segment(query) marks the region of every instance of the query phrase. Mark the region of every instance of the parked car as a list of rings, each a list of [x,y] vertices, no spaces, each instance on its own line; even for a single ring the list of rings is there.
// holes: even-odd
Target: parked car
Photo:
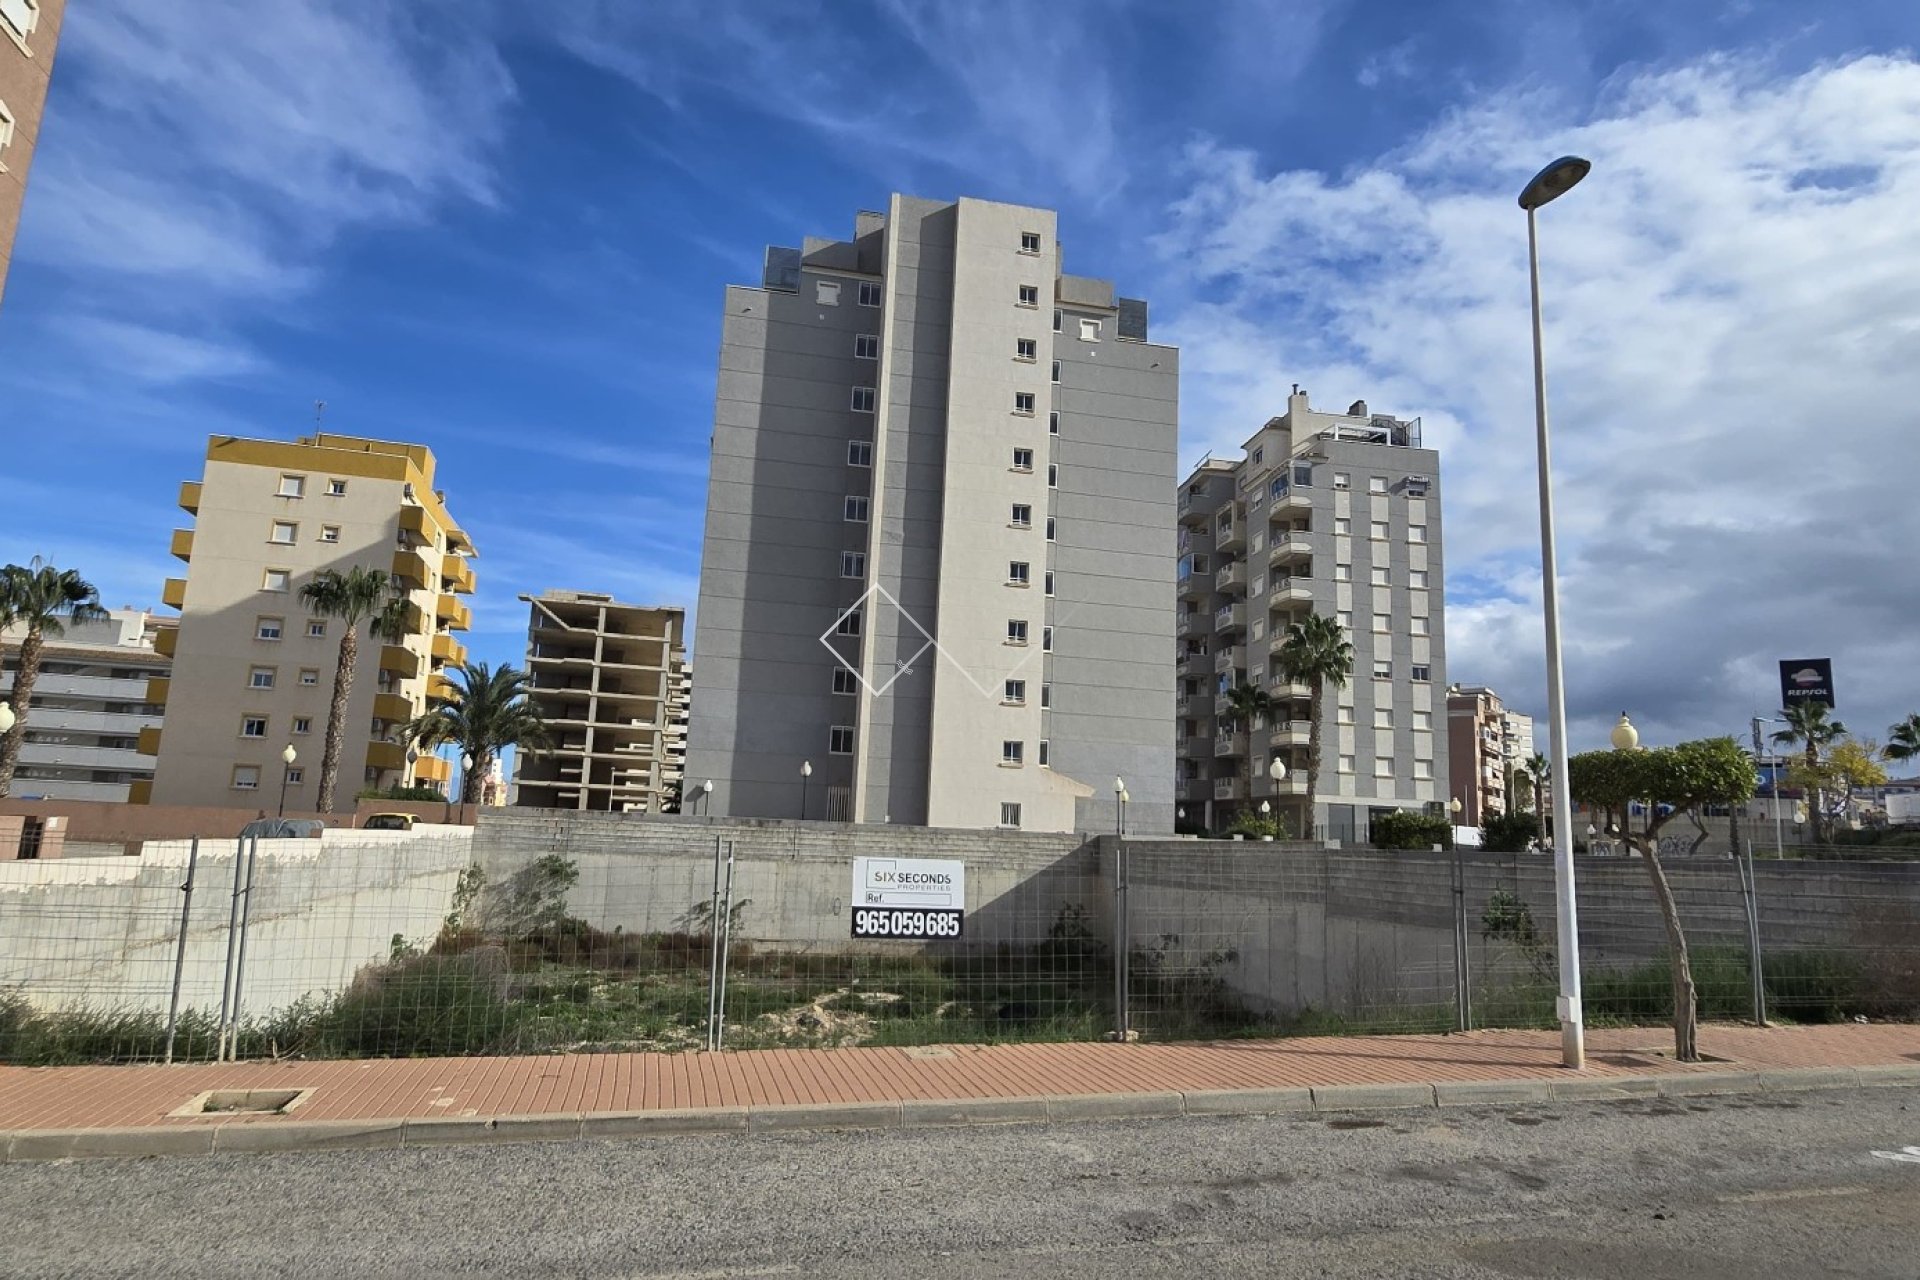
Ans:
[[[241,830],[241,837],[256,837],[269,839],[292,838],[318,838],[326,826],[324,822],[314,819],[261,818],[247,823]]]
[[[410,831],[417,820],[415,816],[408,813],[388,812],[369,814],[361,825],[364,830]]]

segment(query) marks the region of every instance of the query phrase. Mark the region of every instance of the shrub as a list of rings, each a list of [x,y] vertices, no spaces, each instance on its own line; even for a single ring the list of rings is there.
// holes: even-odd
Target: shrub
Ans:
[[[1429,849],[1436,845],[1451,849],[1453,842],[1452,825],[1447,817],[1436,815],[1431,816],[1410,810],[1396,810],[1373,817],[1370,826],[1370,841],[1374,847],[1382,849]]]
[[[437,803],[450,802],[447,794],[430,786],[416,785],[412,786],[394,786],[386,788],[366,787],[356,792],[356,800],[384,800],[430,802]]]
[[[507,1000],[505,969],[498,951],[484,948],[467,954],[414,956],[363,971],[349,990],[317,1009],[304,1027],[289,1027],[284,1033],[301,1041],[293,1046],[315,1056],[394,1056],[479,1054],[506,1048],[517,1021],[517,1011]]]
[[[1530,811],[1504,814],[1488,814],[1480,828],[1481,849],[1492,852],[1523,852],[1531,847],[1539,832],[1538,820]]]
[[[1226,829],[1227,835],[1239,835],[1252,839],[1270,837],[1276,839],[1288,838],[1290,834],[1289,826],[1282,815],[1263,815],[1253,811],[1242,811]]]

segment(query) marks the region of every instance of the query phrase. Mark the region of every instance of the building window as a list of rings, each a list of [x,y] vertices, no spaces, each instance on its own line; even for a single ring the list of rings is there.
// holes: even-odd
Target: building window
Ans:
[[[1258,466],[1262,464],[1264,451],[1262,447],[1257,447],[1251,452],[1249,461],[1251,465]]]
[[[268,719],[264,716],[247,715],[243,716],[240,736],[247,738],[266,738],[268,731]]]
[[[26,37],[36,29],[39,16],[39,0],[0,0],[0,17],[24,45]]]
[[[270,543],[280,545],[291,545],[295,543],[297,536],[297,524],[292,522],[274,521],[270,527]]]
[[[276,668],[258,666],[250,668],[249,676],[249,687],[255,689],[271,689],[275,687],[276,679]]]
[[[1425,636],[1430,634],[1429,627],[1429,617],[1422,615],[1413,615],[1410,620],[1411,634],[1415,636]]]
[[[1082,341],[1097,342],[1100,337],[1102,323],[1099,319],[1081,318],[1079,322],[1079,336]]]
[[[1425,589],[1429,586],[1428,571],[1421,568],[1421,570],[1410,570],[1408,576],[1408,584],[1411,589]]]
[[[1050,411],[1049,418],[1049,434],[1058,435],[1060,431],[1060,416],[1058,411]]]
[[[1333,476],[1333,489],[1338,490],[1350,490],[1350,474],[1343,472],[1335,472]]]
[[[1019,619],[1009,619],[1006,625],[1006,643],[1016,645],[1024,645],[1028,643],[1028,621]]]
[[[1370,494],[1385,495],[1388,491],[1387,478],[1380,476],[1370,476],[1368,482],[1368,490]]]
[[[1342,754],[1337,757],[1337,769],[1340,774],[1352,774],[1355,770],[1355,756]]]
[[[869,519],[869,498],[858,495],[847,495],[844,500],[843,511],[843,521],[855,523],[867,523]]]
[[[1410,677],[1414,682],[1429,682],[1431,678],[1431,669],[1429,665],[1421,664],[1413,664],[1411,668]]]
[[[843,666],[838,666],[832,672],[832,692],[837,695],[851,695],[856,693],[856,677],[853,671]]]
[[[333,497],[345,496],[347,489],[347,480],[335,478],[328,481],[327,495]]]
[[[1010,523],[1016,528],[1031,528],[1031,504],[1011,504],[1011,514]]]
[[[1351,565],[1337,562],[1334,567],[1333,576],[1334,580],[1338,582],[1351,581]]]
[[[1003,740],[1002,765],[1021,765],[1024,760],[1024,743],[1020,740]]]
[[[863,413],[873,413],[875,409],[875,388],[868,386],[857,386],[850,389],[850,407],[852,411]]]
[[[1059,468],[1057,464],[1050,464],[1047,473],[1047,481],[1050,488],[1059,488]]]
[[[1005,703],[1017,705],[1025,705],[1025,684],[1024,680],[1009,679],[1004,682],[1003,699]]]
[[[1423,731],[1432,731],[1432,712],[1423,710],[1415,710],[1413,714],[1413,729]]]
[[[1343,536],[1350,535],[1351,529],[1351,520],[1344,517],[1335,517],[1333,531],[1336,535]]]
[[[1030,473],[1033,469],[1034,455],[1032,449],[1016,448],[1012,452],[1012,470]]]
[[[1376,707],[1374,713],[1374,729],[1391,729],[1393,725],[1392,709],[1388,707]]]
[[[0,156],[3,156],[6,149],[10,144],[14,136],[15,122],[14,118],[4,101],[0,101]],[[0,159],[0,172],[6,172],[6,166],[3,159]]]
[[[1007,583],[1014,585],[1026,586],[1030,584],[1030,567],[1029,562],[1009,561]]]
[[[1370,537],[1375,540],[1386,540],[1389,536],[1390,531],[1388,521],[1371,521],[1370,526]]]
[[[256,619],[256,639],[266,641],[277,641],[282,638],[283,628],[283,619],[276,617],[267,617],[263,616]]]
[[[1373,664],[1372,675],[1375,680],[1388,680],[1392,679],[1391,661],[1386,659],[1376,659]]]
[[[1039,233],[1027,232],[1021,232],[1021,253],[1038,254],[1041,249],[1041,237]]]
[[[1429,759],[1415,759],[1413,767],[1413,777],[1417,780],[1430,780],[1433,776],[1433,762]]]
[[[1050,708],[1051,702],[1051,683],[1043,683],[1041,687],[1041,700],[1040,704],[1043,709]]]
[[[1013,802],[1002,802],[1000,806],[1000,826],[1006,828],[1019,828],[1021,824],[1021,804]]]
[[[307,638],[324,638],[327,632],[327,623],[325,619],[310,619],[307,625]]]
[[[1051,625],[1043,627],[1043,639],[1042,648],[1044,652],[1052,652],[1054,645],[1054,629]]]
[[[841,578],[858,579],[865,577],[865,553],[856,551],[842,551],[841,556],[841,565],[840,574]]]
[[[1018,305],[1032,307],[1037,307],[1039,298],[1039,291],[1037,286],[1029,285],[1019,285],[1017,296]]]
[[[1027,392],[1015,392],[1014,397],[1014,413],[1031,416],[1035,410],[1035,397],[1033,393]]]
[[[860,282],[858,288],[858,304],[864,307],[879,308],[882,303],[882,285],[877,282]]]
[[[286,770],[285,779],[288,785],[298,785],[302,783],[304,778],[304,770],[299,767],[288,767]]]
[[[818,305],[829,306],[839,306],[841,286],[837,281],[816,281],[816,301]]]
[[[1058,385],[1061,381],[1061,376],[1062,366],[1060,360],[1055,360],[1051,362],[1051,382]]]
[[[1052,542],[1056,540],[1056,517],[1050,516],[1046,518],[1045,533],[1045,541]]]
[[[291,727],[292,733],[296,735],[306,735],[311,733],[312,721],[310,717],[301,716],[292,718]]]
[[[1037,357],[1037,341],[1029,338],[1017,338],[1016,343],[1016,359],[1027,361],[1035,361]]]
[[[1303,462],[1295,462],[1292,467],[1292,484],[1297,487],[1313,487],[1313,468],[1311,463]]]
[[[829,753],[835,755],[852,755],[854,748],[854,728],[850,726],[831,726],[829,738]]]
[[[304,494],[305,475],[284,474],[280,476],[277,496],[288,498],[301,498]]]
[[[877,335],[867,334],[856,334],[854,341],[854,353],[856,358],[862,359],[877,360],[879,353],[879,340]]]
[[[1055,595],[1054,576],[1053,571],[1047,571],[1044,576],[1044,594],[1050,598]]]
[[[340,527],[333,525],[323,525],[319,540],[323,543],[336,544],[340,543]]]
[[[834,632],[838,635],[856,637],[861,634],[861,611],[856,608],[848,611],[840,616],[835,623]]]
[[[1391,618],[1390,614],[1375,612],[1373,616],[1373,629],[1377,634],[1391,631]]]
[[[1390,573],[1388,567],[1376,565],[1370,569],[1370,584],[1378,587],[1390,586]]]
[[[1349,611],[1338,611],[1336,615],[1336,621],[1343,630],[1351,632],[1353,628],[1353,612]]]
[[[1043,739],[1038,741],[1037,764],[1041,767],[1050,767],[1050,740]]]
[[[847,459],[848,465],[858,467],[872,467],[872,443],[868,441],[853,440],[848,442],[848,454]]]
[[[231,778],[231,788],[239,790],[257,790],[259,785],[259,770],[258,766],[237,765],[233,767]]]
[[[314,687],[318,685],[319,679],[319,669],[306,668],[300,670],[298,679],[301,686],[306,687]]]
[[[1423,524],[1409,524],[1408,529],[1408,539],[1409,543],[1424,544],[1427,540],[1427,527]]]
[[[1355,710],[1352,705],[1341,704],[1336,707],[1336,723],[1350,725],[1355,723]]]
[[[1392,756],[1376,756],[1375,776],[1379,778],[1390,778],[1394,776],[1394,761]]]
[[[1063,313],[1058,309],[1054,309],[1052,317],[1052,330],[1057,333],[1062,331],[1063,327]]]

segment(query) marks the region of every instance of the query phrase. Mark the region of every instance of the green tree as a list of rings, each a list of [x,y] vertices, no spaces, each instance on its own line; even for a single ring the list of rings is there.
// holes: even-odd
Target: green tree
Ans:
[[[1234,723],[1247,730],[1249,739],[1248,749],[1241,753],[1240,773],[1243,784],[1243,798],[1237,812],[1250,816],[1256,809],[1252,795],[1253,724],[1256,719],[1269,718],[1283,705],[1266,690],[1257,685],[1243,681],[1228,690],[1226,696],[1233,710]]]
[[[1809,776],[1818,774],[1822,760],[1822,752],[1846,737],[1848,731],[1843,723],[1831,717],[1829,708],[1823,703],[1804,701],[1782,710],[1781,718],[1787,726],[1771,735],[1775,744],[1803,747],[1805,772]],[[1814,801],[1809,807],[1815,843],[1824,842],[1827,838],[1824,814],[1825,805],[1815,782]]]
[[[1537,815],[1526,812],[1515,812],[1506,814],[1490,813],[1485,816],[1481,828],[1481,849],[1490,852],[1523,852],[1531,846],[1538,833]]]
[[[1581,803],[1618,810],[1623,841],[1644,858],[1668,938],[1672,976],[1676,1059],[1698,1062],[1696,993],[1685,936],[1675,900],[1658,856],[1660,830],[1677,814],[1711,804],[1738,805],[1750,800],[1757,783],[1751,759],[1732,738],[1715,738],[1650,749],[1590,751],[1574,756],[1568,761],[1570,795]],[[1629,805],[1637,801],[1646,807],[1638,830]]]
[[[299,597],[313,613],[341,620],[342,627],[319,780],[318,807],[322,813],[333,811],[343,735],[358,655],[360,625],[374,619],[385,625],[394,617],[383,611],[389,608],[390,574],[377,568],[356,566],[343,573],[330,569],[318,571],[300,590]]]
[[[1311,836],[1321,762],[1321,731],[1324,693],[1327,687],[1344,688],[1353,673],[1353,649],[1336,620],[1319,614],[1312,614],[1288,627],[1276,660],[1290,681],[1308,685],[1310,693],[1307,788],[1303,808],[1302,833]]]
[[[1453,829],[1450,817],[1411,810],[1395,809],[1375,816],[1370,822],[1369,839],[1375,848],[1391,850],[1427,850],[1435,847],[1448,848],[1453,847]]]
[[[1884,757],[1890,761],[1906,762],[1920,759],[1920,713],[1911,713],[1901,721],[1890,727],[1888,742],[1884,750]]]
[[[0,628],[21,628],[17,669],[8,702],[16,721],[0,742],[0,798],[9,795],[27,727],[26,723],[46,637],[62,635],[67,624],[80,624],[106,616],[95,588],[74,570],[60,570],[35,556],[28,565],[9,564],[0,568]]]
[[[472,762],[463,772],[460,803],[476,803],[491,761],[506,747],[535,751],[550,744],[544,721],[528,696],[531,684],[528,674],[510,666],[492,668],[486,663],[470,662],[451,669],[457,685],[451,696],[431,698],[431,708],[406,726],[406,737],[428,751],[446,744],[458,745]]]
[[[1820,797],[1821,817],[1828,822],[1845,819],[1850,812],[1854,794],[1857,790],[1884,785],[1888,780],[1887,772],[1878,762],[1883,753],[1876,743],[1849,738],[1833,744],[1827,755],[1818,765],[1810,766],[1803,760],[1795,763],[1788,771],[1788,782]]]

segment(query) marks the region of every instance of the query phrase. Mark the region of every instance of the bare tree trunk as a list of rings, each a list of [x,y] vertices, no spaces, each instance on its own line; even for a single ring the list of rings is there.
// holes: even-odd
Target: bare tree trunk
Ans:
[[[467,750],[472,757],[474,763],[465,769],[462,780],[461,801],[462,806],[476,804],[479,800],[481,792],[491,760],[492,753],[488,751]]]
[[[1541,848],[1545,848],[1546,827],[1545,823],[1544,784],[1542,779],[1536,775],[1534,782],[1534,791],[1537,843]]]
[[[1321,720],[1323,705],[1323,681],[1317,678],[1310,684],[1307,787],[1303,805],[1301,839],[1314,839],[1314,816],[1317,785],[1321,763]]]
[[[1686,941],[1674,897],[1657,855],[1657,836],[1651,831],[1645,836],[1643,853],[1669,941],[1674,1008],[1675,1060],[1686,1062],[1699,1061],[1697,1042],[1697,998]]]
[[[357,624],[344,626],[340,644],[319,782],[318,807],[322,814],[333,812],[338,772],[347,713],[357,659]]]
[[[8,701],[16,716],[16,722],[10,731],[0,739],[0,798],[9,795],[27,729],[26,720],[40,665],[44,636],[38,627],[30,627],[22,639],[18,656],[19,663],[12,692]]]

